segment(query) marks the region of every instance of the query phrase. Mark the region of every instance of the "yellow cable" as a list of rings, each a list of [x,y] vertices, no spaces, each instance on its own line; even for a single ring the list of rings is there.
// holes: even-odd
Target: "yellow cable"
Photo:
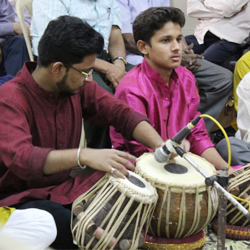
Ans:
[[[243,199],[234,195],[230,193],[231,196],[238,200],[243,202],[248,203],[249,207],[248,208],[249,213],[250,211],[250,201]]]
[[[203,115],[200,115],[200,117],[206,117],[210,119],[220,128],[224,135],[227,143],[228,149],[228,169],[230,168],[231,164],[231,147],[227,134],[224,129],[219,122],[209,115],[205,114],[201,114]]]
[[[206,117],[210,119],[214,122],[215,122],[218,127],[220,128],[224,135],[228,146],[228,169],[230,168],[231,164],[231,146],[227,135],[224,129],[219,122],[209,115],[205,114],[201,114],[203,115],[200,115],[200,117]],[[237,197],[230,193],[231,196],[240,201],[245,202],[249,204],[249,208],[248,209],[250,213],[250,201]]]

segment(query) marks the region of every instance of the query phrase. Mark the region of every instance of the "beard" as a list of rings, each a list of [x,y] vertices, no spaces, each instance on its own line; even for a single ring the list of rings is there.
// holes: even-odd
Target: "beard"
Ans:
[[[67,82],[68,74],[66,73],[62,80],[56,83],[57,86],[60,91],[60,94],[68,96],[74,95],[78,92],[74,92],[67,86]]]

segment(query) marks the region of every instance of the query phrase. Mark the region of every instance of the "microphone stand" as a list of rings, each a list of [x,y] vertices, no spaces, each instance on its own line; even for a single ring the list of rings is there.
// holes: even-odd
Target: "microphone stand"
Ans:
[[[217,226],[218,224],[217,233],[217,250],[225,250],[225,246],[226,230],[226,217],[227,203],[227,199],[225,195],[221,192],[219,194],[219,202],[218,215],[218,219]],[[220,173],[218,180],[218,181],[223,188],[226,189],[228,185],[229,178],[228,173],[228,169],[226,168],[221,168]]]
[[[212,176],[209,176],[207,172],[198,165],[182,148],[178,147],[174,147],[177,154],[184,158],[187,161],[204,177],[205,177],[205,183],[208,187],[213,185],[219,192],[220,202],[219,207],[218,228],[217,232],[218,236],[218,240],[217,249],[219,250],[223,250],[225,249],[226,215],[226,210],[227,200],[228,200],[239,210],[244,214],[246,218],[250,221],[250,215],[247,209],[243,206],[227,192],[224,188],[226,188],[228,183],[228,176],[227,169],[222,169],[220,173],[220,176],[216,175]],[[222,186],[218,183],[222,183]]]

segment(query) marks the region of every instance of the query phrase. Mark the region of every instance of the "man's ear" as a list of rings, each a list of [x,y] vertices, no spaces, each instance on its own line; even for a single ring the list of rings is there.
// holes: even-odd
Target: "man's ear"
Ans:
[[[148,47],[149,45],[143,41],[142,40],[138,40],[137,43],[137,47],[138,49],[144,56],[148,54]]]
[[[52,63],[51,70],[53,75],[57,76],[61,76],[62,72],[64,74],[66,70],[66,69],[62,62],[54,62],[56,63]]]

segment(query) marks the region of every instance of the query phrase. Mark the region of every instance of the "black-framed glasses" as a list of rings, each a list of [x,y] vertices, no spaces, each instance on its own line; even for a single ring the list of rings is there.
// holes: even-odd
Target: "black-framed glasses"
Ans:
[[[89,77],[92,75],[93,71],[93,69],[92,69],[87,73],[78,69],[77,69],[72,66],[68,64],[63,63],[64,65],[73,69],[77,71],[83,75],[85,76],[85,80],[88,80],[88,76]]]

